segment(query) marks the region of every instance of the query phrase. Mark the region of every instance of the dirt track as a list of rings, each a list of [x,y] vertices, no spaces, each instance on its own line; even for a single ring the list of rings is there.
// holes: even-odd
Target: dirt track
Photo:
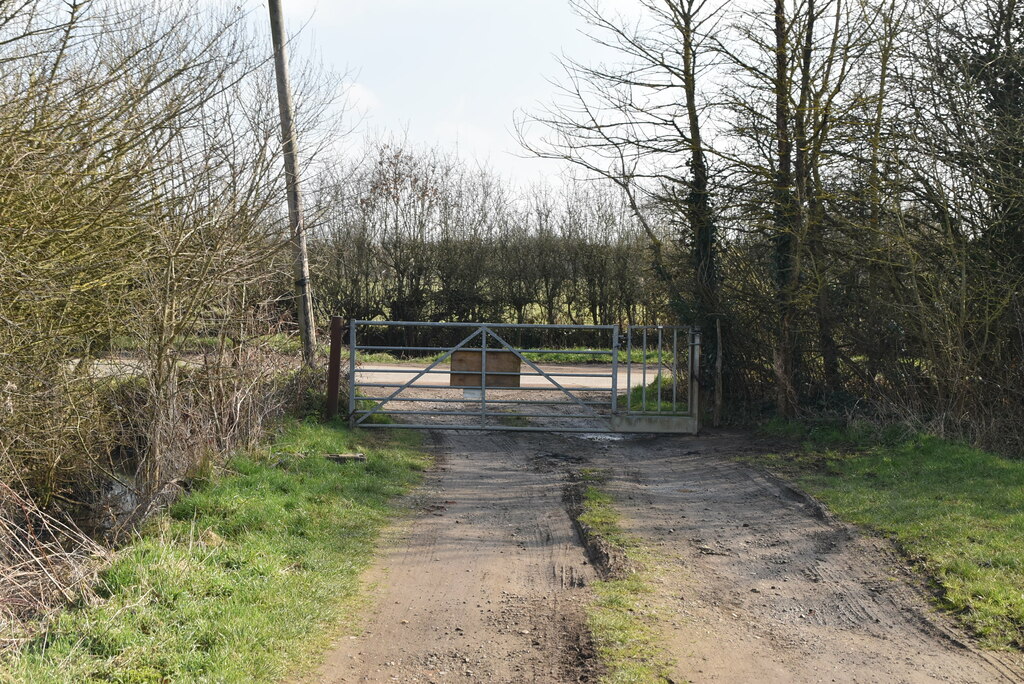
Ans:
[[[604,468],[612,475],[608,485],[629,531],[644,538],[662,560],[656,572],[656,597],[662,641],[675,660],[673,681],[772,682],[974,682],[1023,681],[1020,655],[984,652],[930,608],[924,592],[886,542],[861,535],[830,519],[816,504],[782,484],[732,460],[735,455],[763,448],[744,435],[720,434],[696,438],[522,433],[432,432],[429,437],[440,465],[412,502],[416,515],[396,533],[368,580],[377,584],[359,635],[341,639],[310,682],[562,682],[593,681],[598,673],[582,618],[594,575],[562,501],[567,472],[583,467]]]

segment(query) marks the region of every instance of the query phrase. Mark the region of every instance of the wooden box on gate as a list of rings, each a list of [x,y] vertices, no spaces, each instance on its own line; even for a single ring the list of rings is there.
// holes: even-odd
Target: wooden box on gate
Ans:
[[[487,388],[520,388],[521,359],[510,351],[487,351]],[[451,359],[450,386],[456,387],[481,388],[482,352],[474,350],[458,350],[453,353]],[[498,375],[492,375],[492,373],[503,373]]]

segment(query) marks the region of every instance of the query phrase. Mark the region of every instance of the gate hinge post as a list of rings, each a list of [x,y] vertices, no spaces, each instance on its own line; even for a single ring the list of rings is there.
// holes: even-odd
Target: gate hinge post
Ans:
[[[349,373],[348,377],[349,411],[349,427],[355,427],[357,403],[357,385],[356,378],[357,348],[356,333],[357,323],[355,319],[351,319],[349,325]]]
[[[486,408],[487,384],[487,345],[488,329],[485,324],[481,329],[481,414],[482,424],[486,424],[487,413]]]

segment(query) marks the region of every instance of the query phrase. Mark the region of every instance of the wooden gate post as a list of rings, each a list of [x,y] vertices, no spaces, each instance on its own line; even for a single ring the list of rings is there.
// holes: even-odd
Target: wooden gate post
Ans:
[[[341,317],[335,316],[331,318],[330,335],[330,344],[327,383],[327,401],[325,409],[325,418],[329,420],[337,416],[339,410],[341,355],[343,322]]]

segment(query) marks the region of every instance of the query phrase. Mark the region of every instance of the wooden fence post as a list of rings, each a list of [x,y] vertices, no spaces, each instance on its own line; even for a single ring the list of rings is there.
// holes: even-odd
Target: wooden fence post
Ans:
[[[335,316],[331,318],[330,333],[330,345],[327,384],[327,402],[325,410],[325,418],[329,420],[334,418],[338,415],[339,407],[341,364],[341,355],[343,322],[341,317]]]

